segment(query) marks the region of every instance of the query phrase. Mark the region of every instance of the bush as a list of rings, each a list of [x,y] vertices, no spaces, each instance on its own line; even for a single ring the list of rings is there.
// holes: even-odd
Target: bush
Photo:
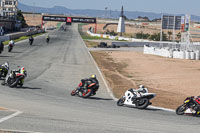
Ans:
[[[145,34],[142,32],[138,33],[136,33],[136,38],[139,39],[148,39],[150,35],[150,34],[147,33]]]
[[[152,40],[156,41],[160,41],[160,33],[155,33],[152,35],[150,35],[149,39]],[[163,41],[167,41],[167,36],[164,32],[162,35],[163,37]]]
[[[111,35],[111,36],[115,36],[118,35],[114,30],[110,31],[107,29],[105,33]]]

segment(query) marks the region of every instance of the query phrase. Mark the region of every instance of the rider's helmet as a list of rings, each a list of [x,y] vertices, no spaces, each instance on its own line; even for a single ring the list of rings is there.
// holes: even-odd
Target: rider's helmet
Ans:
[[[24,67],[21,67],[20,69],[20,73],[23,74],[25,74],[26,71]]]
[[[148,89],[147,88],[146,89],[144,85],[140,85],[139,88],[140,91],[141,89],[142,93],[148,93]]]
[[[47,34],[46,38],[49,38],[49,34]]]
[[[8,71],[9,68],[9,64],[10,63],[6,62],[5,61],[4,66]]]
[[[143,89],[144,87],[144,85],[140,85],[139,88],[139,89]]]
[[[10,44],[12,44],[13,46],[14,42],[13,39],[12,41],[11,39]]]
[[[96,75],[91,75],[91,78],[96,79]]]

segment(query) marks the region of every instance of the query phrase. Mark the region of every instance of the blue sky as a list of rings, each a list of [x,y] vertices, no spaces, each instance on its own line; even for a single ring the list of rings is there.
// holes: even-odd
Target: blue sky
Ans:
[[[124,9],[127,11],[141,11],[148,12],[163,13],[180,14],[184,14],[186,13],[200,16],[200,0],[19,0],[21,3],[33,6],[48,7],[59,6],[63,6],[72,9],[97,9],[104,10],[105,6],[112,10],[120,10],[122,4],[124,5]]]

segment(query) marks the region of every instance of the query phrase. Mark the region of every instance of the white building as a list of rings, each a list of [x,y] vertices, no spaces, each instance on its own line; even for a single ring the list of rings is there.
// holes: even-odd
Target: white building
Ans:
[[[17,9],[18,4],[18,0],[0,0],[0,15],[6,17],[14,17],[18,14],[17,13],[18,7]]]

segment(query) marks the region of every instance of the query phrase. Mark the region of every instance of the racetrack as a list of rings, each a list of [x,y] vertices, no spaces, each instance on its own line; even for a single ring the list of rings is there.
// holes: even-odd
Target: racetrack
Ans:
[[[0,123],[0,128],[3,129],[17,130],[50,133],[99,133],[127,133],[132,132],[137,133],[181,133],[196,132],[200,131],[199,123],[200,124],[199,118],[188,116],[178,116],[173,112],[169,112],[156,109],[139,110],[134,108],[122,107],[118,107],[115,101],[112,100],[94,63],[82,41],[77,30],[77,25],[67,27],[67,32],[61,31],[55,31],[50,33],[51,40],[49,44],[46,44],[44,35],[36,38],[35,39],[33,46],[29,46],[27,41],[23,41],[15,46],[12,53],[8,53],[6,48],[0,56],[0,64],[4,63],[5,61],[9,61],[11,68],[16,68],[17,65],[24,66],[27,70],[28,75],[23,88],[9,88],[5,86],[0,86],[0,106],[7,108],[21,111],[22,113],[18,115]],[[72,89],[76,87],[82,78],[88,77],[92,74],[96,74],[100,82],[100,88],[96,96],[89,99],[83,99],[79,97],[72,97],[70,94]],[[12,111],[4,111],[0,111],[0,119],[12,113]]]

